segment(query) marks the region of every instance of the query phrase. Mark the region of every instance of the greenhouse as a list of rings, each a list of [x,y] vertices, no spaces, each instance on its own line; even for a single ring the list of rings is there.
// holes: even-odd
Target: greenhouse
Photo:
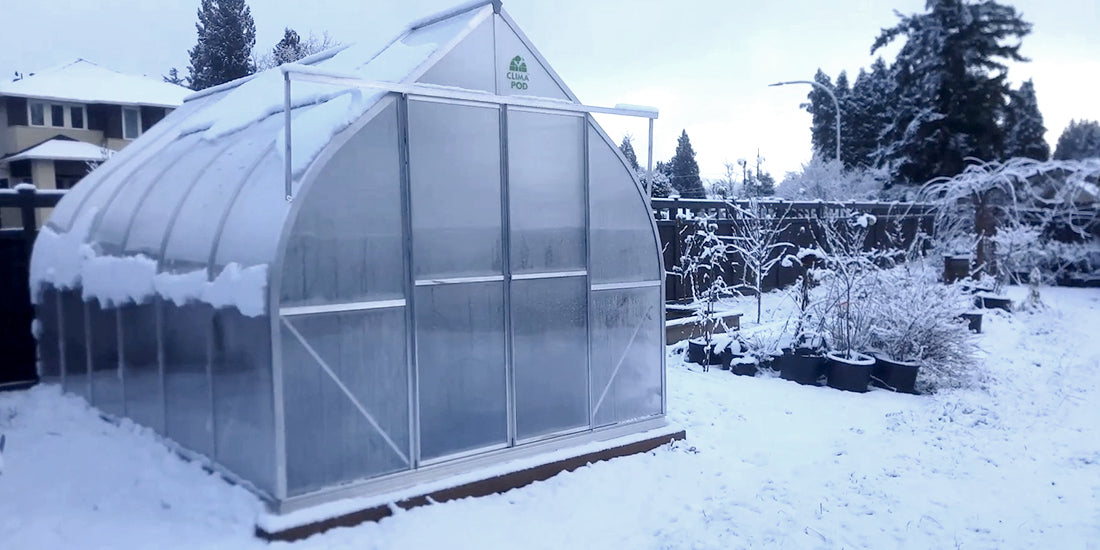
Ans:
[[[378,494],[516,460],[643,434],[673,432],[664,419],[663,282],[659,242],[645,192],[614,143],[593,119],[594,112],[655,119],[653,109],[584,107],[496,2],[482,2],[414,23],[389,42],[348,46],[195,94],[175,111],[64,196],[36,241],[31,269],[41,376],[86,399],[108,417],[130,419],[161,434],[169,445],[257,492],[280,514],[344,497]]]

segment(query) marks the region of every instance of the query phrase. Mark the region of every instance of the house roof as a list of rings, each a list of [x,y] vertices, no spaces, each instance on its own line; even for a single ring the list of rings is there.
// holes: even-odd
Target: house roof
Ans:
[[[191,91],[185,87],[165,82],[161,79],[121,73],[82,59],[73,62],[33,73],[18,80],[0,83],[0,96],[37,98],[85,103],[103,103],[171,107],[178,107]]]
[[[101,162],[107,160],[113,151],[100,146],[59,136],[51,139],[22,151],[1,159],[0,161],[8,162],[34,159],[84,161]]]

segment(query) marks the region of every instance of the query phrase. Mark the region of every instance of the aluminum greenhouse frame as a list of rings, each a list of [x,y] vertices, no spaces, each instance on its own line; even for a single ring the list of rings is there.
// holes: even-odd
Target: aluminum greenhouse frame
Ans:
[[[31,267],[41,374],[110,415],[151,427],[181,452],[204,462],[265,498],[272,513],[285,514],[342,498],[381,495],[486,471],[580,455],[581,451],[677,433],[665,420],[663,282],[659,239],[646,194],[614,143],[591,117],[598,112],[656,119],[656,110],[582,105],[496,2],[468,5],[413,24],[388,44],[348,46],[196,94],[181,107],[65,195],[36,242]]]

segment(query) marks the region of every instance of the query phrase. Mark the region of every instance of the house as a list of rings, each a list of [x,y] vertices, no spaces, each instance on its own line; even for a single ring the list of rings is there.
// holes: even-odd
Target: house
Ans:
[[[72,63],[29,74],[17,80],[0,83],[0,188],[11,188],[22,183],[30,183],[41,189],[68,189],[86,175],[90,169],[131,142],[181,104],[191,90],[156,78],[119,73],[83,59],[78,59]],[[18,213],[0,212],[0,221],[5,226],[18,225]]]

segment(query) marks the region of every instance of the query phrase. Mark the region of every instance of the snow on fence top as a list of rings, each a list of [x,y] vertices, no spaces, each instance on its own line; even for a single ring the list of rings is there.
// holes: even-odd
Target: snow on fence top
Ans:
[[[24,97],[88,103],[102,103],[173,107],[178,107],[191,92],[187,88],[166,82],[161,79],[120,73],[83,59],[79,59],[70,63],[29,74],[19,80],[0,83],[0,96]]]

